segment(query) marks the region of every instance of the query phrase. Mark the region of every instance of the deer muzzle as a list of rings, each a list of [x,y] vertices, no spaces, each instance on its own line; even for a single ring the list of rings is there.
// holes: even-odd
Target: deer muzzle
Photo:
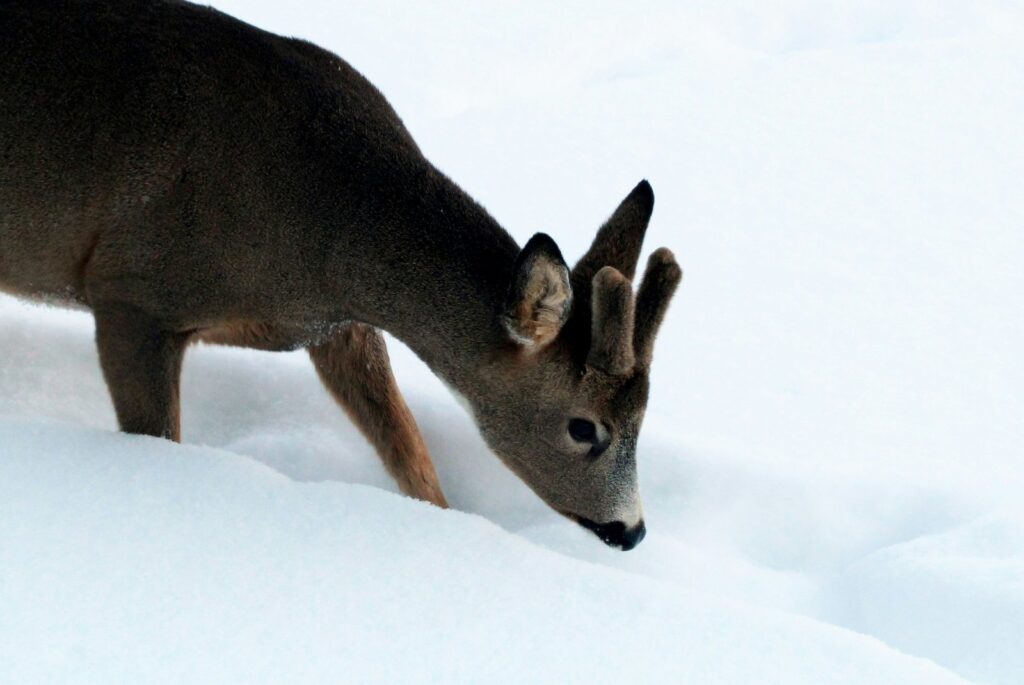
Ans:
[[[633,527],[628,529],[622,521],[615,521],[608,523],[600,524],[582,517],[576,517],[577,522],[585,528],[592,531],[606,544],[610,546],[618,547],[623,551],[629,551],[638,545],[644,538],[646,534],[646,527],[642,519]]]

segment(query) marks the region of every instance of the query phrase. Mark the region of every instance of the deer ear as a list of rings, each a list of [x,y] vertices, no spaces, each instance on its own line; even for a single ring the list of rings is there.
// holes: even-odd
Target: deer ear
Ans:
[[[629,280],[633,278],[647,227],[653,211],[654,195],[649,183],[644,179],[626,197],[599,230],[589,250],[572,269],[572,282],[579,292],[584,293],[599,270],[605,266],[612,266]]]
[[[538,349],[553,341],[568,318],[572,302],[572,291],[569,279],[569,271],[556,244],[547,234],[539,233],[531,238],[520,252],[515,265],[502,319],[504,326],[514,341],[526,348]]]

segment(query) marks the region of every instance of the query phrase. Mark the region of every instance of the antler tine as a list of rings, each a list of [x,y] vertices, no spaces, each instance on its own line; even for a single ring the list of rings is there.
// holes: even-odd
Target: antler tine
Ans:
[[[606,266],[599,270],[592,279],[592,318],[591,342],[587,363],[614,375],[626,374],[635,367],[635,358],[633,346],[634,312],[635,307],[631,282],[614,267]]]
[[[673,253],[667,248],[662,247],[651,254],[637,295],[633,344],[636,352],[638,366],[649,366],[652,358],[654,340],[672,297],[682,277],[682,271],[676,262]]]

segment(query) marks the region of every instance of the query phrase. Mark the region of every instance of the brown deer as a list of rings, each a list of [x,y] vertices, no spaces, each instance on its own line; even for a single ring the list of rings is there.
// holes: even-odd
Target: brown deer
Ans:
[[[641,181],[599,231],[590,250],[570,271],[551,237],[538,233],[521,249],[485,210],[427,161],[382,94],[341,58],[306,42],[265,32],[211,9],[176,0],[0,0],[0,289],[17,295],[88,308],[94,314],[99,358],[122,431],[179,439],[179,376],[186,345],[196,340],[268,350],[306,348],[326,388],[370,440],[404,493],[446,507],[430,456],[392,375],[381,330],[400,338],[467,402],[480,431],[491,449],[551,507],[625,550],[644,536],[634,450],[647,399],[653,340],[682,273],[667,248],[653,252],[635,298],[631,284],[653,203],[652,187]]]

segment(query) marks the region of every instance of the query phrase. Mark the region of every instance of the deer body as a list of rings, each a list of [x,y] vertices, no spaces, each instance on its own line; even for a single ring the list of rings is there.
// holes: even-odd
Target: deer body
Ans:
[[[216,11],[173,0],[4,0],[0,13],[0,288],[17,295],[87,307],[96,317],[99,357],[122,430],[179,439],[178,378],[186,345],[197,340],[275,350],[306,347],[325,385],[377,449],[406,494],[446,505],[426,449],[391,374],[380,330],[388,331],[410,346],[439,376],[468,399],[487,442],[550,504],[573,518],[599,527],[610,521],[554,502],[529,465],[508,441],[515,421],[536,421],[544,412],[509,393],[570,384],[588,365],[590,313],[571,316],[571,302],[586,302],[593,270],[569,273],[551,240],[542,235],[522,249],[481,207],[428,162],[383,96],[343,60],[308,43],[260,31]],[[640,240],[650,213],[649,187],[644,184],[622,206],[641,217]]]

